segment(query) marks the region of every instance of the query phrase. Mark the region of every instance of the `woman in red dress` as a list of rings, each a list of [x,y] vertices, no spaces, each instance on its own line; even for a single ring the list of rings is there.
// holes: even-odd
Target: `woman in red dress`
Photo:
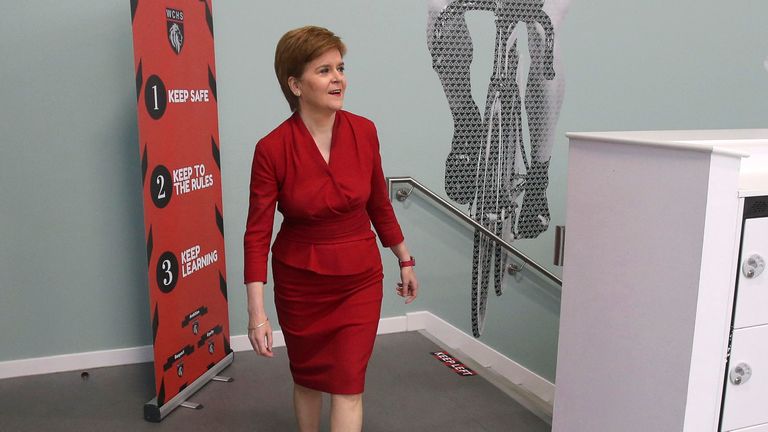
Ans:
[[[334,432],[362,430],[362,399],[366,367],[372,351],[379,319],[382,295],[382,264],[372,224],[383,246],[389,247],[399,260],[401,281],[396,290],[410,304],[418,295],[418,284],[413,268],[414,264],[391,206],[381,164],[378,138],[374,124],[369,120],[342,110],[346,82],[343,59],[346,49],[340,39],[327,29],[309,26],[293,30],[285,34],[278,43],[275,58],[275,71],[282,90],[294,114],[257,143],[252,166],[249,209],[244,243],[245,275],[248,297],[249,325],[248,334],[255,351],[262,356],[272,357],[272,329],[263,306],[263,287],[267,280],[267,260],[276,204],[284,219],[272,248],[272,265],[276,306],[279,323],[285,338],[294,384],[294,406],[300,431],[319,431],[322,392],[331,393],[331,427]]]

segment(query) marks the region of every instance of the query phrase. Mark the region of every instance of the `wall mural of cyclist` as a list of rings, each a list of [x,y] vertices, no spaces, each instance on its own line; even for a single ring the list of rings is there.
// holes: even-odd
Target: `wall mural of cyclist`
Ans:
[[[550,216],[546,194],[550,156],[554,140],[554,133],[564,92],[564,81],[559,61],[557,35],[570,0],[428,0],[427,44],[432,57],[433,66],[442,84],[453,119],[454,131],[450,150],[445,165],[445,191],[457,203],[468,206],[469,216],[505,240],[535,238],[549,228]],[[483,330],[492,269],[496,296],[502,294],[507,255],[502,248],[476,230],[474,236],[471,291],[471,315],[473,336],[480,337]],[[495,45],[494,62],[486,97],[486,105],[482,115],[471,95],[470,68],[473,56],[473,44],[464,14],[474,11],[491,12],[495,19]],[[527,37],[528,62],[526,79],[525,62],[520,61],[520,37],[523,32]]]

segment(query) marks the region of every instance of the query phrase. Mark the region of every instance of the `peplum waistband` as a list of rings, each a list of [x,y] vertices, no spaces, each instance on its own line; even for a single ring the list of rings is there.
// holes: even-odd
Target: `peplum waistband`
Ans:
[[[317,244],[333,244],[372,238],[374,235],[371,229],[371,221],[364,208],[350,213],[336,216],[331,219],[317,220],[297,219],[285,218],[277,237],[287,241]]]
[[[367,212],[363,210],[326,220],[319,221],[284,219],[272,249],[274,259],[293,267],[309,270],[319,274],[332,275],[347,275],[363,273],[381,267],[381,258]]]

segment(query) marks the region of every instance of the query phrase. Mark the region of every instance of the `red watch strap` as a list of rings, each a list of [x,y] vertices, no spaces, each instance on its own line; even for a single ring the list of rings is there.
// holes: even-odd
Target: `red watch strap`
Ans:
[[[399,267],[402,268],[407,267],[411,267],[415,266],[415,259],[412,255],[409,260],[405,261],[399,261]]]

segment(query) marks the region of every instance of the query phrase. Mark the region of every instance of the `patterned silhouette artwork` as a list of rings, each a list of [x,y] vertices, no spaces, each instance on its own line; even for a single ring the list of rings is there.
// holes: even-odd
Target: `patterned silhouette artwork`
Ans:
[[[569,0],[488,0],[428,0],[427,44],[432,57],[433,67],[442,83],[453,119],[454,131],[450,150],[445,165],[445,191],[451,199],[467,206],[471,217],[497,235],[508,240],[535,238],[549,228],[550,216],[546,194],[550,156],[556,122],[562,100],[564,85],[556,55],[556,28],[565,13]],[[477,338],[483,330],[492,267],[496,295],[502,294],[507,255],[500,247],[476,229],[474,239],[471,297],[472,331]],[[493,68],[487,92],[485,110],[481,113],[471,94],[470,67],[473,56],[473,45],[465,17],[471,11],[492,12],[495,18],[495,48]],[[520,34],[526,32],[529,58],[526,81],[518,78],[525,72],[519,49]]]

